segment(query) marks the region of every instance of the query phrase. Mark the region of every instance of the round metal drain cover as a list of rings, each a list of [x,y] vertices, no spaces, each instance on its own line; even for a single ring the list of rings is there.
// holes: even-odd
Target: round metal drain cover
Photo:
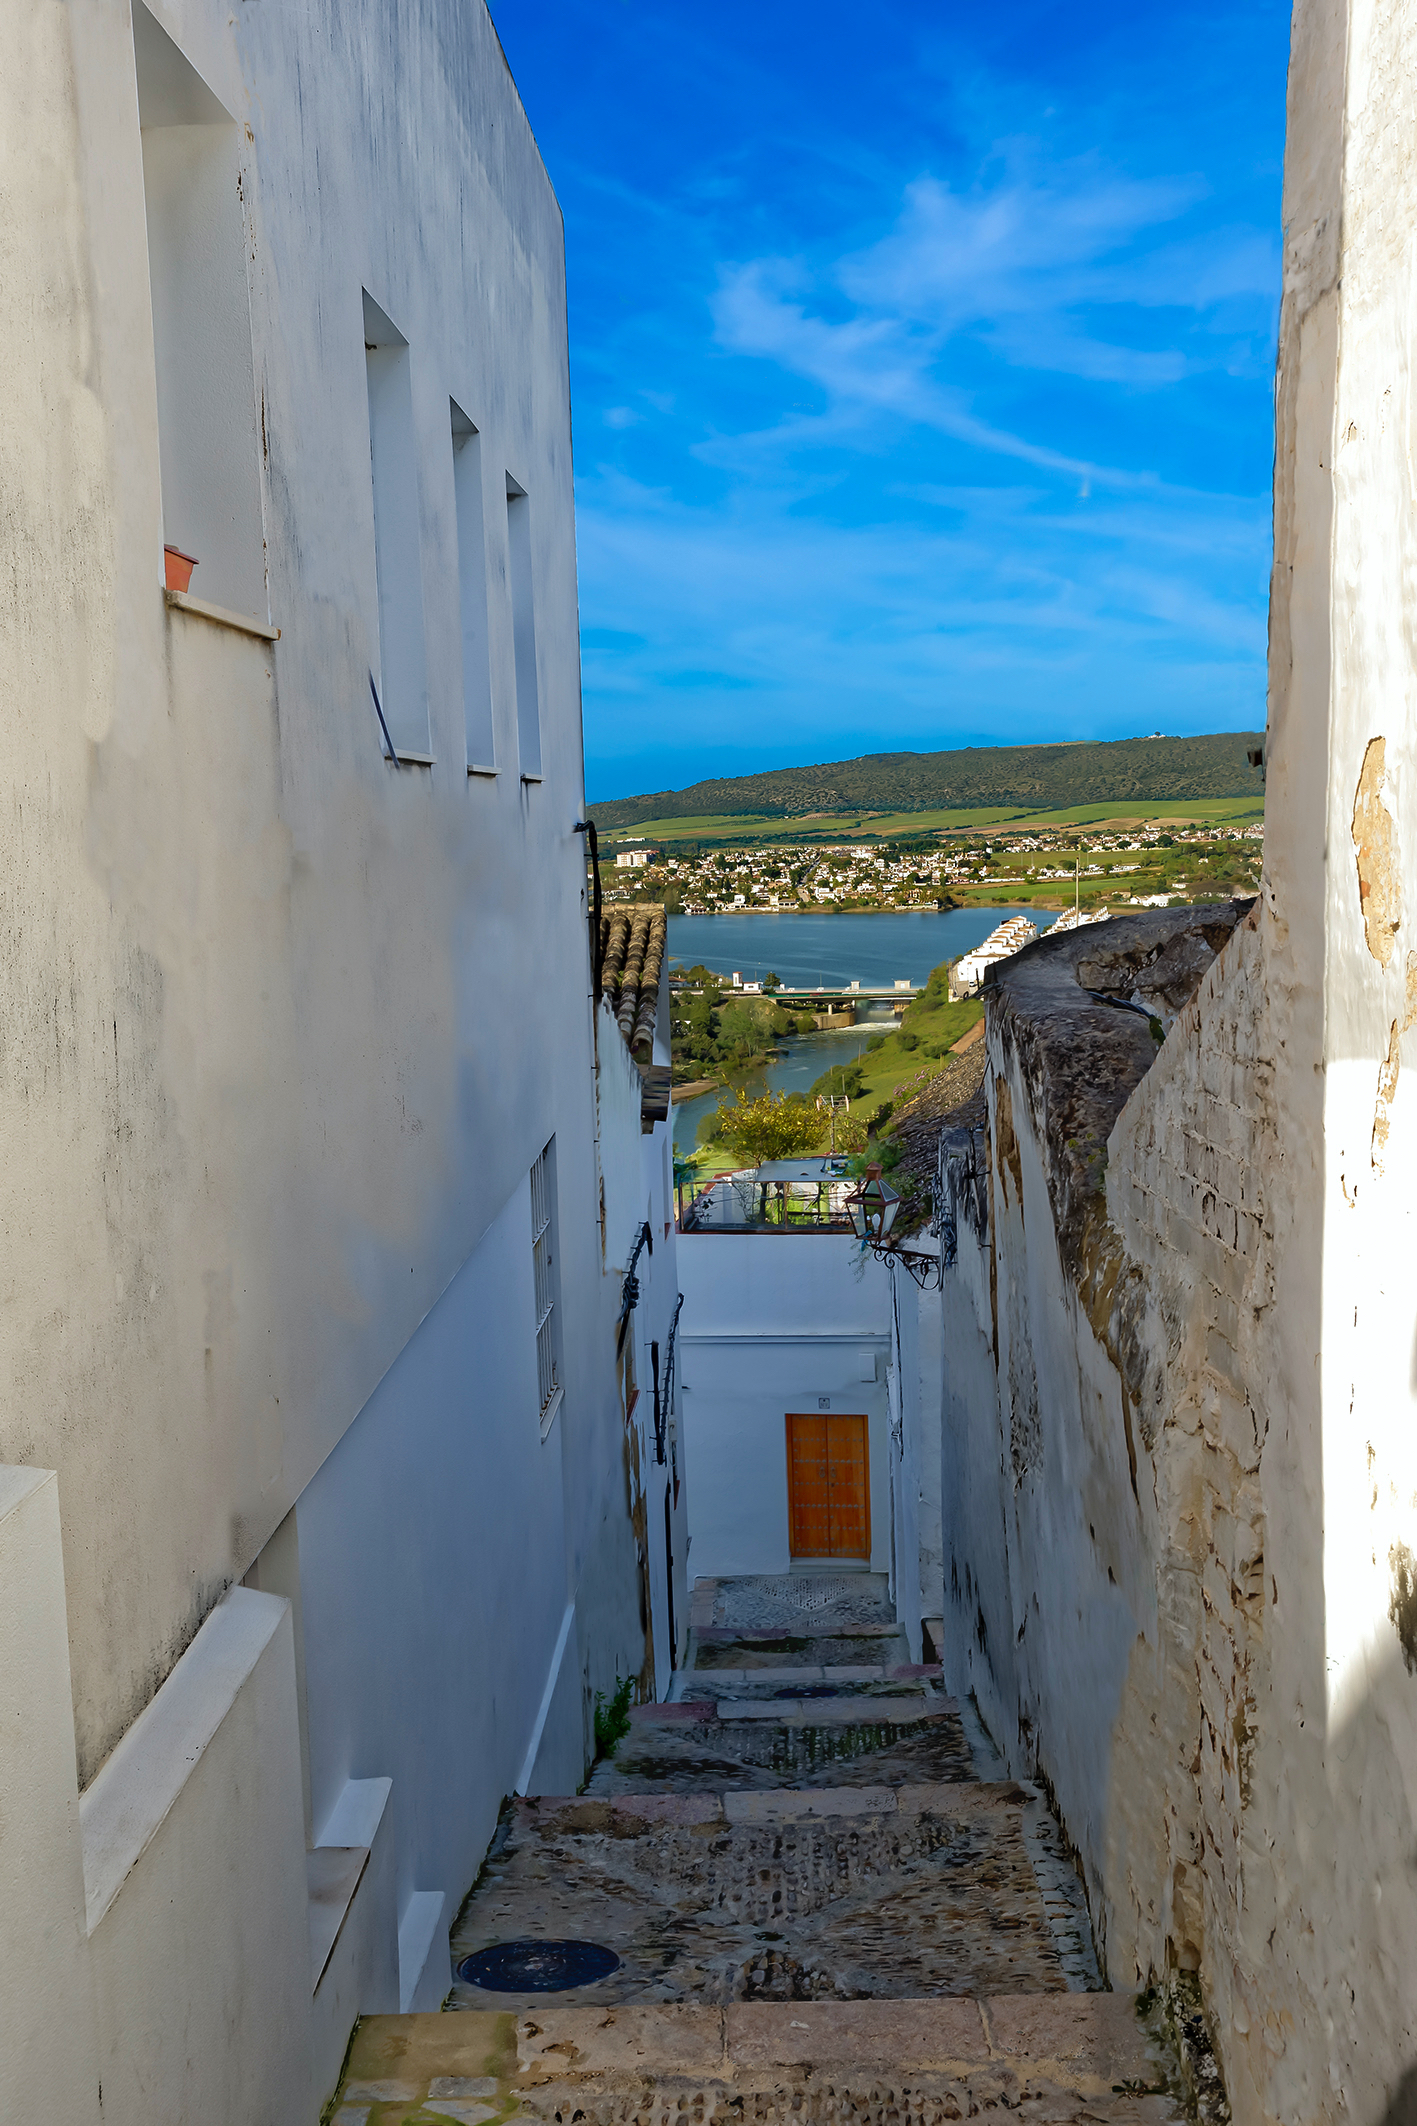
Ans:
[[[465,1982],[486,1990],[508,1993],[561,1992],[601,1980],[619,1967],[620,1958],[606,1946],[583,1940],[517,1940],[485,1948],[462,1960],[457,1967],[458,1976]]]

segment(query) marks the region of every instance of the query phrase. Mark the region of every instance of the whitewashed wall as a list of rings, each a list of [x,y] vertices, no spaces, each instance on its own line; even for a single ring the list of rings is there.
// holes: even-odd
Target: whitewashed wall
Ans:
[[[686,1443],[692,1481],[689,1504],[690,1578],[786,1572],[790,1560],[785,1419],[789,1412],[815,1413],[826,1401],[832,1413],[868,1416],[872,1570],[891,1570],[891,1476],[886,1374],[891,1342],[888,1273],[848,1235],[810,1232],[764,1235],[723,1233],[679,1235],[679,1274],[685,1297],[682,1333]]]
[[[633,1343],[633,1379],[638,1388],[625,1433],[625,1485],[644,1660],[635,1677],[642,1700],[667,1697],[673,1672],[686,1646],[688,1619],[688,1494],[681,1392],[683,1348],[668,1401],[669,1337],[681,1288],[672,1178],[672,1120],[667,1118],[642,1131],[642,1079],[625,1046],[608,1003],[604,1003],[598,1019],[598,1108],[604,1182],[606,1266],[617,1309],[623,1292],[623,1274],[643,1225],[650,1226],[651,1244],[641,1251],[635,1272],[640,1293],[625,1340]],[[592,1689],[609,1697],[624,1670],[609,1664],[608,1653],[624,1643],[624,1627],[595,1634],[601,1653]],[[663,1066],[670,1062],[668,981],[660,989],[652,1061]],[[660,1356],[665,1461],[657,1460],[654,1418],[652,1347],[657,1342]],[[601,1573],[598,1583],[623,1591],[626,1575]],[[622,1373],[622,1406],[628,1386]]]
[[[643,1661],[612,1331],[619,1284],[600,1227],[601,1163],[645,1154],[598,1141],[587,943],[569,390],[561,216],[485,8],[440,0],[277,9],[156,0],[149,18],[124,0],[42,1],[27,17],[24,64],[0,71],[6,211],[4,343],[13,401],[0,441],[0,640],[15,699],[1,738],[5,1175],[0,1190],[0,1460],[57,1475],[76,1781],[93,1793],[144,1710],[186,1702],[203,1627],[236,1581],[289,1599],[290,1670],[251,1726],[233,1699],[210,1760],[253,1795],[273,1762],[295,1767],[304,1837],[371,1853],[337,1957],[312,2004],[305,1880],[270,1886],[289,1811],[273,1811],[248,1881],[270,1890],[261,1955],[310,2073],[308,2098],[263,2013],[242,2018],[233,2060],[202,2017],[239,1990],[254,1931],[212,1935],[206,1958],[174,1956],[193,1915],[163,1911],[144,1857],[112,1910],[147,1915],[125,1948],[125,2042],[155,2047],[105,2088],[106,2117],[141,2085],[144,2121],[269,2115],[261,2077],[278,2069],[290,2117],[314,2118],[356,2010],[439,1998],[447,1932],[499,1796],[518,1775],[574,1784],[598,1677]],[[422,676],[399,700],[379,631],[366,341],[385,319],[405,344],[397,606]],[[556,1136],[565,1404],[542,1443],[530,1343],[528,1173]],[[485,700],[464,702],[468,649],[457,511],[485,561]],[[273,630],[277,642],[168,605],[161,590],[165,537],[200,553],[191,592]],[[517,491],[536,632],[531,668],[521,588],[521,729],[507,520]],[[185,215],[213,278],[206,311],[173,323]],[[384,678],[409,765],[386,762],[369,694],[370,667]],[[201,2032],[193,2084],[169,2075],[157,2028]],[[211,476],[182,485],[182,451],[211,434]],[[481,497],[453,440],[476,427]],[[539,709],[539,746],[527,739],[528,671]]]
[[[940,1498],[942,1391],[940,1336],[941,1308],[933,1290],[924,1294],[900,1263],[887,1264],[889,1341],[887,1359],[888,1459],[890,1495],[890,1589],[912,1662],[922,1659],[922,1619],[942,1617]],[[935,1243],[924,1233],[910,1237],[908,1251],[921,1257],[935,1253]]]

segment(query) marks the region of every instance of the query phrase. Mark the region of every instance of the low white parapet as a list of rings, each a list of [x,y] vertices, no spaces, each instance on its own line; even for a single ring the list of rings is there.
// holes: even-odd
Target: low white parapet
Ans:
[[[303,1802],[290,1604],[280,1597],[237,1586],[226,1593],[82,1797],[79,1807],[88,1931],[103,2069],[103,2117],[114,2126],[146,2126],[160,2111],[163,2118],[229,2120],[299,2116],[310,2077],[310,1955]]]
[[[92,1934],[175,1803],[281,1623],[289,1605],[279,1598],[238,1587],[231,1589],[214,1610],[157,1694],[133,1723],[80,1800],[87,1925]]]

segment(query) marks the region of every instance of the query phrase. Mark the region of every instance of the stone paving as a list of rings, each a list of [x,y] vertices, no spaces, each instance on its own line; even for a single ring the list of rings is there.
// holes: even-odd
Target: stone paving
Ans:
[[[629,1733],[577,1796],[522,1799],[507,1807],[486,1864],[453,1929],[452,1964],[516,1941],[594,1943],[614,1952],[614,1967],[560,1994],[492,1992],[455,1977],[443,2016],[368,2018],[358,2030],[333,2118],[337,2126],[494,2125],[516,2118],[564,2126],[910,2126],[1007,2113],[1057,2126],[1176,2126],[1187,2117],[1172,2056],[1134,1998],[1101,1991],[1081,1887],[1041,1793],[1007,1779],[974,1715],[942,1693],[938,1669],[911,1665],[878,1576],[807,1574],[768,1580],[698,1583],[693,1596],[688,1664],[668,1705],[636,1708]]]

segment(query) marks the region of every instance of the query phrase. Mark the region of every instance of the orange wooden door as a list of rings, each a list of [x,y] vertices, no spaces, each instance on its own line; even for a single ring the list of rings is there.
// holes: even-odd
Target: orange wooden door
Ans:
[[[791,1556],[869,1558],[870,1549],[869,1480],[867,1457],[867,1419],[863,1416],[788,1414],[787,1419],[788,1476]]]

